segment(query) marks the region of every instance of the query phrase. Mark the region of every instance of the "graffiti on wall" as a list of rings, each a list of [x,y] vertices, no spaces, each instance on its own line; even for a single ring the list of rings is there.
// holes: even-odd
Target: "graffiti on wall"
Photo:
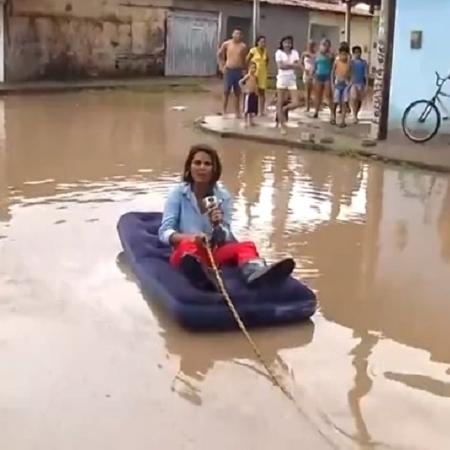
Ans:
[[[373,119],[372,134],[374,138],[378,138],[383,102],[384,79],[386,60],[386,52],[387,48],[386,43],[387,35],[386,22],[384,19],[383,1],[380,13],[379,28],[377,44],[377,64],[375,74],[373,93],[373,106],[374,112]]]

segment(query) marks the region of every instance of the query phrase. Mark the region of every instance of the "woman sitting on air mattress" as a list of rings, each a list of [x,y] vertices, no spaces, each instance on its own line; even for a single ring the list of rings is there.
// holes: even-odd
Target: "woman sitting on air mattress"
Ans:
[[[231,231],[232,199],[227,190],[218,184],[222,171],[222,165],[216,150],[207,145],[201,144],[192,147],[185,162],[182,180],[170,193],[165,205],[162,221],[159,231],[159,239],[164,243],[171,245],[173,249],[170,261],[172,266],[181,270],[196,287],[203,289],[216,290],[216,285],[208,267],[208,259],[204,244],[207,239],[211,244],[215,260],[218,265],[238,265],[245,280],[250,287],[278,283],[289,277],[295,266],[293,258],[287,258],[269,266],[259,255],[254,243],[250,241],[237,242]]]

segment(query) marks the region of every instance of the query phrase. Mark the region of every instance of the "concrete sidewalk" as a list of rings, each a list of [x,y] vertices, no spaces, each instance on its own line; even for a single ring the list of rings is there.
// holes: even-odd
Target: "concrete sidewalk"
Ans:
[[[233,117],[225,117],[218,115],[203,117],[196,122],[197,126],[204,131],[214,133],[223,137],[245,139],[275,145],[321,151],[328,151],[338,155],[368,157],[377,160],[444,172],[450,172],[450,136],[442,135],[437,137],[427,144],[415,144],[409,141],[399,132],[391,132],[388,141],[375,142],[368,138],[370,130],[371,116],[369,111],[362,111],[360,123],[355,125],[351,124],[344,128],[340,128],[329,124],[329,113],[323,112],[318,119],[313,119],[310,114],[303,112],[290,113],[288,128],[288,134],[283,136],[275,125],[273,111],[265,118],[258,118],[254,127],[245,128],[242,120],[237,120]]]
[[[206,78],[168,77],[154,77],[150,78],[114,79],[98,79],[59,81],[35,81],[15,83],[0,83],[0,96],[15,94],[30,94],[43,93],[74,92],[82,90],[130,89],[131,90],[141,90],[151,92],[157,92],[166,89],[185,89],[190,91],[203,92],[208,91],[210,87],[214,85],[216,79]]]

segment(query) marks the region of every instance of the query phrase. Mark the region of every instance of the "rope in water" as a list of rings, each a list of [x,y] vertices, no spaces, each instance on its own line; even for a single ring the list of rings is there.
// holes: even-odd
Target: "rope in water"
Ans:
[[[311,424],[317,428],[320,435],[334,448],[338,448],[334,442],[321,430],[312,421],[303,411],[292,394],[280,380],[262,354],[262,353],[251,336],[241,318],[226,288],[218,267],[215,261],[210,243],[205,240],[204,245],[209,261],[210,265],[213,270],[215,278],[221,293],[236,322],[250,345],[254,353],[267,372],[273,384],[279,388],[286,398],[288,398],[293,404],[298,413],[307,419]]]
[[[213,270],[220,292],[223,296],[234,318],[258,359],[266,370],[274,385],[278,387],[282,391],[284,395],[292,401],[296,401],[290,392],[279,379],[265,359],[248,331],[228,293],[217,265],[214,258],[210,244],[206,242],[205,246],[210,264]]]

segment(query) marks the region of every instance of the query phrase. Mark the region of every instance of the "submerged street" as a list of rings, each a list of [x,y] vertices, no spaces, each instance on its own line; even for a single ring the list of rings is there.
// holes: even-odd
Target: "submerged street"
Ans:
[[[450,315],[450,176],[318,153],[219,138],[194,129],[192,122],[206,112],[217,113],[218,98],[206,93],[152,93],[119,91],[7,97],[0,100],[0,446],[4,450],[148,449],[328,449],[330,439],[338,448],[439,449],[450,448],[450,349],[448,343],[448,319]],[[269,262],[290,253],[297,262],[296,274],[317,293],[320,308],[311,322],[294,326],[251,331],[266,358],[277,365],[302,408],[302,415],[272,386],[241,333],[195,334],[183,330],[149,299],[144,298],[123,257],[115,226],[121,214],[131,211],[161,211],[168,189],[178,181],[189,145],[204,141],[219,149],[224,165],[223,181],[234,197],[234,232],[240,238],[251,236]]]

